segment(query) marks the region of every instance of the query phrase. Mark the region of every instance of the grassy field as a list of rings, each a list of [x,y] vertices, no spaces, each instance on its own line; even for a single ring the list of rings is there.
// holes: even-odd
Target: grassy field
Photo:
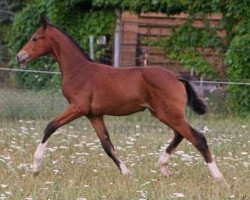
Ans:
[[[173,135],[171,130],[159,124],[155,125],[155,121],[138,123],[128,118],[121,118],[120,124],[116,118],[108,118],[108,124],[111,138],[119,154],[133,174],[127,177],[120,175],[114,164],[104,152],[96,136],[88,122],[81,120],[75,123],[81,126],[73,124],[61,128],[51,137],[41,169],[39,177],[32,177],[31,166],[34,152],[47,122],[41,121],[32,121],[0,122],[0,199],[31,200],[43,200],[47,199],[56,200],[106,200],[147,200],[186,199],[219,199],[250,199],[250,125],[249,120],[227,119],[205,120],[203,131],[207,137],[212,151],[215,155],[219,167],[224,174],[229,186],[213,181],[210,176],[202,158],[196,150],[186,141],[182,142],[171,159],[169,164],[172,175],[169,179],[161,176],[157,162],[161,152],[170,141]],[[193,122],[196,127],[200,124],[198,120]]]

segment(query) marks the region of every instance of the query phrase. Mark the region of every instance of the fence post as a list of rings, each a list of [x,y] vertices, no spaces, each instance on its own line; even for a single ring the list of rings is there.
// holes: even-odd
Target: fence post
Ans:
[[[204,98],[203,83],[203,78],[201,75],[200,80],[200,93],[202,94],[200,94],[202,98]],[[204,127],[204,122],[203,115],[200,115],[199,122],[199,126],[201,131]]]
[[[94,37],[95,36],[91,35],[89,37],[89,45],[90,57],[93,61],[94,59]]]
[[[144,66],[147,66],[148,62],[148,54],[146,52],[144,55]]]
[[[190,71],[190,76],[193,77],[194,75],[194,68],[192,67]]]
[[[50,115],[49,117],[51,118],[53,115],[54,109],[55,103],[56,105],[55,98],[55,89],[51,89],[51,98],[52,96],[51,102]]]
[[[115,10],[116,15],[116,19],[115,36],[114,53],[114,67],[120,67],[120,60],[121,44],[121,39],[122,35],[121,37],[122,32],[121,19],[121,11],[118,9]]]

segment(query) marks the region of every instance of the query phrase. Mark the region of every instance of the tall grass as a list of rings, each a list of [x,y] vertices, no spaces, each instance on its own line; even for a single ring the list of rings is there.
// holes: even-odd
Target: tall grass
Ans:
[[[160,153],[172,139],[172,131],[160,124],[148,126],[146,122],[133,121],[130,117],[119,118],[107,118],[107,125],[110,130],[110,135],[119,155],[133,174],[127,177],[120,175],[114,164],[104,152],[95,134],[87,121],[81,120],[61,128],[51,137],[41,169],[39,177],[33,177],[31,171],[31,164],[34,152],[39,141],[42,136],[42,132],[47,121],[30,121],[1,122],[0,133],[0,199],[29,199],[42,200],[46,199],[61,200],[85,200],[107,199],[114,200],[141,200],[192,199],[250,199],[249,187],[250,183],[250,131],[249,120],[229,119],[207,120],[203,132],[207,137],[212,151],[216,156],[217,163],[230,186],[228,187],[211,179],[204,163],[203,159],[190,143],[183,141],[177,149],[169,164],[172,175],[169,179],[162,177],[159,171],[157,162]],[[199,125],[199,120],[193,120],[194,126]],[[75,125],[82,124],[82,126]]]
[[[49,118],[63,111],[66,106],[66,102],[65,98],[61,94],[61,92],[53,90],[46,90],[40,91],[20,89],[0,89],[0,119],[7,119],[44,119]]]

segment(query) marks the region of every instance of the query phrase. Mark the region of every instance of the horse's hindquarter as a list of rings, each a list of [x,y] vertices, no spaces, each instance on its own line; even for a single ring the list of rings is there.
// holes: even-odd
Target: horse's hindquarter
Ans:
[[[147,92],[142,74],[142,70],[139,68],[126,68],[120,69],[108,68],[104,68],[97,73],[93,85],[93,94],[91,104],[91,114],[94,115],[106,114],[107,115],[125,115],[137,112],[146,109],[145,103],[147,98]]]
[[[174,110],[178,109],[182,112],[185,109],[187,101],[187,97],[185,88],[183,84],[179,81],[178,77],[174,72],[158,67],[147,67],[143,72],[143,78],[144,78],[148,88],[148,92],[150,97],[150,103],[152,107],[152,109],[170,109],[170,108]]]

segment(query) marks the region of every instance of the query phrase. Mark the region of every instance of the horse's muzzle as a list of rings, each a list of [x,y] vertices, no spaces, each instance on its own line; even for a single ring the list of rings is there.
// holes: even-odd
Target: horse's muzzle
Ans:
[[[28,62],[29,58],[29,54],[28,53],[24,51],[21,51],[17,54],[16,59],[19,64],[26,64],[24,63]]]

